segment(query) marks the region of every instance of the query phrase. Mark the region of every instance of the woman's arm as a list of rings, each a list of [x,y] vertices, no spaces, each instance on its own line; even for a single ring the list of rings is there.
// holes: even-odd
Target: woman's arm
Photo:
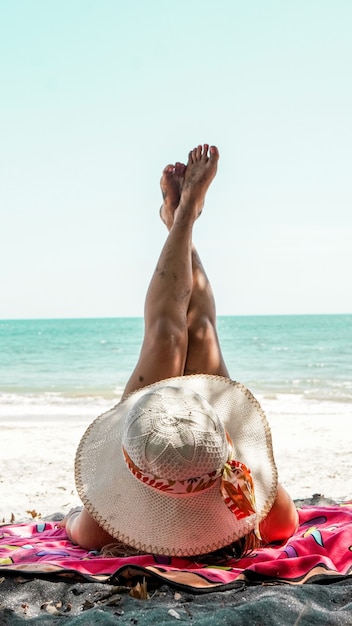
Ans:
[[[65,527],[69,539],[74,543],[87,550],[99,550],[105,545],[115,540],[98,525],[88,512],[85,507],[82,507],[71,510],[66,517],[57,525],[61,527]]]
[[[281,484],[278,484],[277,496],[271,509],[265,519],[260,524],[260,531],[264,541],[269,543],[277,541],[283,541],[288,539],[295,531],[298,525],[298,514],[293,501]]]

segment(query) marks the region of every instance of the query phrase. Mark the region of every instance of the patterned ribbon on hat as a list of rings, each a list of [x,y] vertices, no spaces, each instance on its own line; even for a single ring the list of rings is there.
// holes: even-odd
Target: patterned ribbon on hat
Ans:
[[[128,467],[134,476],[143,483],[160,491],[176,495],[187,495],[203,491],[211,487],[217,480],[222,473],[222,470],[212,472],[199,477],[189,479],[179,480],[164,479],[141,470],[130,458],[125,448],[123,447],[123,453]]]
[[[253,480],[250,469],[243,463],[234,459],[233,454],[234,448],[230,436],[226,432],[229,453],[228,460],[225,464],[222,473],[220,488],[221,493],[225,503],[237,519],[242,519],[251,515],[256,514],[256,506],[254,486]],[[256,536],[261,539],[258,520],[256,519],[254,530]]]
[[[250,470],[245,464],[233,459],[233,445],[228,433],[227,435],[229,454],[228,459],[223,468],[204,475],[200,477],[181,480],[164,479],[141,470],[132,460],[123,446],[123,452],[126,463],[132,474],[140,481],[148,486],[163,492],[176,495],[188,495],[195,494],[210,488],[221,478],[220,485],[220,492],[226,505],[235,516],[239,520],[252,515],[256,513],[254,489],[253,479]],[[261,539],[257,522],[254,531],[258,538]]]

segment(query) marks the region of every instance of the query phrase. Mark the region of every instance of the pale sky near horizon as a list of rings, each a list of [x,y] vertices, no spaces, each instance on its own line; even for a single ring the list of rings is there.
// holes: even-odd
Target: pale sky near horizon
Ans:
[[[186,160],[189,149],[204,141],[218,145],[221,155],[218,174],[209,192],[203,214],[195,226],[195,242],[212,283],[219,315],[320,313],[351,313],[352,223],[352,3],[348,0],[249,1],[227,0],[180,0],[176,3],[159,0],[0,0],[1,133],[0,140],[0,266],[1,286],[0,319],[33,318],[142,316],[145,292],[166,234],[157,214],[161,201],[159,178],[165,163]]]

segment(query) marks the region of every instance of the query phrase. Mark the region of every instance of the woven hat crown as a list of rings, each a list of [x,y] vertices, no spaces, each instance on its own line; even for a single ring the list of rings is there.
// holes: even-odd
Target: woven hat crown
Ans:
[[[228,455],[228,445],[224,428],[214,409],[204,397],[194,391],[166,386],[145,394],[132,406],[125,419],[122,437],[122,443],[128,455],[139,469],[149,474],[170,480],[187,480],[218,470],[223,467]]]

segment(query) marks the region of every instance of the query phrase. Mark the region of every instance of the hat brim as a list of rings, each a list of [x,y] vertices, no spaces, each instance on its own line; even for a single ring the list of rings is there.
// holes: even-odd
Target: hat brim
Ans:
[[[192,375],[164,380],[134,392],[109,411],[95,419],[83,435],[77,450],[75,464],[75,478],[79,496],[90,514],[102,528],[117,540],[145,552],[159,554],[186,556],[208,553],[230,544],[250,532],[269,512],[277,493],[277,473],[273,453],[270,429],[264,413],[258,402],[246,387],[227,378],[208,375]],[[189,389],[203,396],[213,407],[233,442],[234,458],[250,468],[254,483],[257,514],[238,520],[223,501],[218,483],[208,490],[196,494],[177,496],[162,492],[147,486],[133,475],[127,465],[123,455],[121,441],[124,418],[138,399],[151,390],[165,385]]]

